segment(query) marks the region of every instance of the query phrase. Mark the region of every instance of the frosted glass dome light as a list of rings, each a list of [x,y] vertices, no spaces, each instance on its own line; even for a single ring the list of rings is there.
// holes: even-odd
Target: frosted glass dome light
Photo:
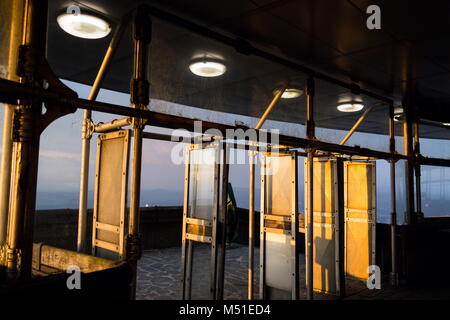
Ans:
[[[107,36],[111,32],[111,28],[109,23],[105,20],[99,17],[93,15],[82,13],[77,14],[71,13],[61,13],[57,18],[57,22],[60,27],[66,32],[76,37],[87,39],[99,39]]]
[[[217,77],[223,75],[226,71],[227,70],[226,66],[222,63],[216,61],[212,61],[204,60],[203,61],[199,61],[191,63],[189,67],[190,71],[194,74],[198,76],[205,77]]]
[[[348,102],[342,103],[337,106],[337,109],[342,112],[356,112],[361,110],[365,107],[364,106],[362,102],[358,102],[354,101],[356,102]]]

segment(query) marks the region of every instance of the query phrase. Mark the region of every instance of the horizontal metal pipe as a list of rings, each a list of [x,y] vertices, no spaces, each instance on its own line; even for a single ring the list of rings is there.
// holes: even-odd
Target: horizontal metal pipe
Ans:
[[[155,140],[167,141],[179,143],[185,143],[192,144],[197,143],[208,142],[212,141],[212,137],[208,137],[202,136],[195,137],[177,136],[166,134],[147,132],[143,131],[145,132],[142,132],[142,138],[146,139]]]
[[[176,129],[183,128],[193,132],[195,119],[186,118],[178,116],[159,113],[151,111],[131,108],[108,103],[77,98],[66,97],[56,93],[3,79],[0,79],[0,98],[3,102],[16,103],[18,98],[28,98],[32,97],[42,99],[44,102],[50,100],[56,102],[62,107],[69,107],[87,109],[95,111],[145,119],[149,120],[153,126]],[[290,146],[294,148],[312,148],[319,150],[333,152],[350,155],[356,155],[372,157],[380,159],[407,159],[406,155],[373,150],[365,148],[356,147],[341,145],[314,140],[283,135],[279,135],[279,144]],[[202,127],[204,131],[213,128],[220,130],[224,133],[226,129],[235,129],[238,127],[205,121],[202,121]],[[450,167],[450,160],[441,159],[440,161],[446,162]]]
[[[183,136],[176,136],[165,134],[156,133],[148,132],[143,132],[141,137],[145,139],[166,141],[178,143],[194,144],[197,143],[205,143],[213,141],[213,138],[208,136],[189,137]],[[248,144],[243,144],[235,142],[224,143],[231,148],[252,151],[268,151],[268,147]],[[292,149],[286,146],[278,147],[280,148],[271,146],[269,150],[276,151],[286,151]],[[296,152],[300,156],[306,156],[307,153]]]
[[[132,121],[132,117],[124,117],[126,118],[112,120],[111,122],[105,123],[100,123],[94,126],[94,132],[100,133],[108,131],[115,130],[115,129],[131,125]]]
[[[419,163],[422,165],[437,166],[450,167],[450,160],[446,159],[435,158],[425,157],[420,156],[417,160],[417,163]]]

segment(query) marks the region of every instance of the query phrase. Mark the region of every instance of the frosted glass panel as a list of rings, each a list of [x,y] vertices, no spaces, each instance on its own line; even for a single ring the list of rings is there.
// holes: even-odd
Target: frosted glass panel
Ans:
[[[291,292],[291,255],[290,236],[280,234],[266,233],[266,262],[266,285],[275,288]]]
[[[396,162],[396,198],[397,220],[397,224],[402,225],[406,224],[406,199],[405,176],[405,168],[406,160],[400,160]]]
[[[377,212],[377,223],[389,224],[391,220],[391,201],[390,194],[391,196],[390,177],[390,163],[385,160],[376,160],[376,182]]]
[[[289,156],[276,157],[266,157],[266,183],[268,192],[267,195],[267,214],[284,215],[290,216],[292,209],[292,186],[291,182],[292,178],[292,160],[290,154]]]
[[[278,299],[291,299],[293,290],[292,286],[293,276],[293,263],[294,261],[293,252],[295,248],[295,240],[293,242],[290,234],[283,233],[283,230],[290,230],[291,226],[290,222],[276,222],[273,220],[266,220],[263,222],[267,230],[265,230],[264,250],[264,270],[265,280],[264,284],[265,298],[273,300]],[[293,159],[291,154],[282,154],[280,155],[272,155],[264,157],[264,163],[263,167],[265,195],[264,200],[264,213],[268,215],[281,216],[291,216],[294,209],[293,207],[296,196],[294,192],[295,184],[296,161]]]
[[[422,210],[425,217],[437,217],[450,216],[450,168],[445,167],[427,166],[421,166],[421,183],[422,205]]]
[[[212,214],[214,198],[215,175],[216,167],[215,163],[216,155],[216,149],[212,148],[206,148],[208,149],[194,150],[190,151],[190,164],[191,162],[190,171],[190,212],[188,216],[203,219],[212,219]]]
[[[209,244],[194,242],[192,242],[192,272],[191,295],[191,299],[196,300],[207,300],[211,299],[211,295],[210,291],[211,285],[211,245]]]

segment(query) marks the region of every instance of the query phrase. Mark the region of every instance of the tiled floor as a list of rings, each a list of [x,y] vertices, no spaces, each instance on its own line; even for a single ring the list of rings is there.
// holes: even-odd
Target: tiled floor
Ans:
[[[164,300],[181,299],[181,248],[168,248],[144,251],[143,255],[138,265],[137,299]],[[347,299],[450,299],[449,289],[432,289],[403,287],[395,289],[383,281],[381,290],[368,290],[363,282],[347,281],[346,285]],[[248,249],[244,246],[233,244],[226,250],[226,259],[224,293],[224,299],[243,300],[247,298],[247,277]],[[209,285],[210,251],[208,247],[202,246],[194,250],[194,255],[192,295],[192,299],[204,299],[208,298]],[[300,269],[301,299],[305,297],[305,272],[304,257],[300,256]],[[255,282],[254,287],[255,297],[258,297],[259,274],[257,266],[259,265],[259,251],[255,247]],[[337,299],[334,296],[319,294],[315,293],[315,299]]]

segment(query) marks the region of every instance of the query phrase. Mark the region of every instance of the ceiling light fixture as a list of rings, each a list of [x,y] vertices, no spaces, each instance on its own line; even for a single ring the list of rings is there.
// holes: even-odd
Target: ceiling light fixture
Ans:
[[[189,67],[190,71],[194,74],[198,76],[205,77],[217,77],[223,75],[226,71],[227,70],[226,66],[222,63],[217,61],[207,60],[203,60],[199,61],[196,61],[191,63]]]
[[[399,122],[403,120],[403,109],[404,111],[403,107],[396,107],[394,110],[394,115],[393,119],[395,122]]]
[[[99,39],[105,37],[110,33],[111,29],[110,24],[104,19],[90,14],[82,13],[61,13],[57,18],[57,22],[60,27],[66,32],[76,37],[87,39]]]
[[[351,102],[346,102],[338,104],[337,109],[342,112],[356,112],[362,110],[364,107],[363,103],[359,101],[349,101]]]
[[[300,97],[303,93],[303,91],[299,89],[295,88],[286,88],[282,95],[281,96],[282,99],[291,99]],[[274,95],[278,93],[280,89],[277,89],[273,91],[273,93]]]

